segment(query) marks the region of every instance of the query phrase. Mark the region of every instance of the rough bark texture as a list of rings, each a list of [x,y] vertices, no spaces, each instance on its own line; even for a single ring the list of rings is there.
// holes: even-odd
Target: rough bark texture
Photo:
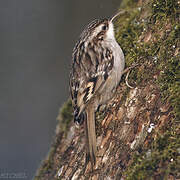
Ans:
[[[180,114],[180,84],[178,78],[180,77],[179,48],[180,43],[179,38],[180,27],[179,22],[179,15],[180,1],[172,0],[166,0],[140,1],[129,0],[122,3],[121,8],[128,11],[119,18],[116,24],[116,36],[125,54],[127,67],[134,63],[140,64],[130,72],[129,83],[133,85],[133,89],[128,88],[124,82],[124,77],[118,88],[115,96],[105,108],[101,108],[96,114],[96,128],[98,152],[95,170],[92,172],[90,166],[84,167],[85,161],[85,140],[83,127],[76,128],[72,121],[72,109],[70,100],[63,106],[58,117],[59,123],[57,126],[56,137],[47,158],[43,162],[36,175],[35,180],[74,179],[158,179],[180,179],[180,126],[179,122]]]

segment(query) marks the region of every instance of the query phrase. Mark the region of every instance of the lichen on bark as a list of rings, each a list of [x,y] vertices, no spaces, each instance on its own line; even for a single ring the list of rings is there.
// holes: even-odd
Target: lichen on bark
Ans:
[[[117,41],[122,48],[126,58],[126,67],[130,66],[134,63],[138,64],[137,68],[132,69],[129,76],[129,83],[136,87],[133,89],[129,89],[124,82],[124,76],[115,95],[115,96],[102,112],[96,112],[96,119],[97,143],[98,149],[96,169],[92,172],[90,166],[84,167],[85,155],[85,142],[83,128],[75,128],[72,119],[72,109],[70,100],[62,108],[58,117],[59,121],[54,142],[47,158],[43,162],[36,174],[34,180],[65,179],[137,179],[180,179],[180,126],[179,122],[180,116],[180,65],[179,61],[180,41],[180,19],[179,15],[180,1],[174,0],[144,0],[124,0],[120,6],[126,11],[118,20],[115,25]]]

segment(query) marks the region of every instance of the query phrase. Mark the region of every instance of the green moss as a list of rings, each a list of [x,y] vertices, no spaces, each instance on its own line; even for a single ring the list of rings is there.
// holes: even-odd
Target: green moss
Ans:
[[[148,50],[145,44],[138,41],[142,33],[145,29],[147,25],[145,24],[144,19],[141,19],[140,14],[142,10],[141,8],[134,4],[134,6],[126,7],[126,13],[118,19],[117,24],[116,22],[117,29],[116,38],[122,48],[126,58],[126,66],[130,66],[134,63],[138,63],[139,65],[138,67],[133,69],[130,74],[130,79],[134,79],[132,80],[135,81],[137,85],[140,84],[146,75],[148,76],[146,72],[145,74],[145,68],[138,68],[147,60],[148,54]]]
[[[163,20],[167,20],[165,19],[169,16],[171,16],[172,21],[174,19],[176,19],[178,11],[178,1],[176,0],[153,0],[151,5],[152,9],[152,15],[153,13],[152,17],[154,20],[159,19],[162,21]]]
[[[179,128],[177,128],[176,131],[167,131],[163,136],[159,135],[157,139],[154,141],[149,150],[150,151],[145,151],[139,155],[135,155],[133,159],[133,162],[126,172],[125,174],[127,177],[126,179],[130,180],[151,179],[153,178],[166,179],[169,174],[174,175],[172,176],[177,177],[180,170],[180,166],[179,161],[180,161],[178,149],[180,148],[180,140],[178,132]]]
[[[135,4],[139,1],[137,0],[123,0],[121,4],[121,8],[123,9],[129,7],[133,7],[135,5],[137,5]]]
[[[65,102],[61,109],[60,108],[59,114],[57,118],[59,121],[59,127],[61,132],[65,132],[66,134],[68,127],[69,129],[69,125],[73,118],[73,114],[72,101],[70,99],[66,102]]]
[[[139,13],[138,7],[133,9],[131,9],[131,13],[130,15],[127,8],[127,13],[126,13],[118,19],[117,23],[116,25],[118,30],[116,36],[117,40],[120,44],[126,57],[126,61],[127,65],[129,65],[133,62],[137,60],[137,52],[140,52],[138,51],[137,42],[138,38],[141,32],[143,27],[142,26],[137,20]]]
[[[158,83],[160,87],[161,91],[161,94],[164,101],[168,99],[168,100],[171,104],[173,108],[175,116],[177,120],[180,119],[180,80],[179,82],[180,76],[180,63],[178,55],[174,56],[173,55],[175,50],[178,46],[179,42],[178,32],[180,32],[180,25],[174,24],[173,29],[164,43],[164,46],[160,49],[159,53],[159,57],[161,61],[161,62],[158,67],[161,72],[161,73],[158,79]]]
[[[163,99],[169,98],[170,102],[173,107],[175,115],[178,120],[180,111],[179,106],[180,98],[179,73],[179,59],[178,54],[174,57],[175,50],[179,44],[179,38],[180,26],[177,22],[178,15],[177,10],[178,6],[177,1],[171,0],[155,0],[147,4],[150,6],[149,12],[146,12],[147,15],[144,18],[141,14],[143,13],[143,7],[137,7],[134,3],[133,7],[130,5],[126,7],[126,13],[120,17],[116,24],[117,30],[116,37],[122,48],[126,58],[126,66],[130,66],[134,63],[138,63],[140,65],[138,67],[133,69],[130,74],[130,80],[136,81],[136,85],[139,85],[150,80],[155,80],[152,78],[154,73],[160,71],[161,73],[156,83],[159,85]],[[145,42],[141,42],[140,39],[145,36],[147,32],[151,32],[153,41]],[[170,30],[165,31],[164,29],[169,25],[167,24],[171,24]],[[132,1],[125,1],[126,6],[127,4]],[[160,37],[160,31],[163,34]]]
[[[141,8],[131,0],[123,1],[123,7],[127,12],[118,19],[116,23],[117,30],[116,37],[125,54],[126,60],[126,66],[130,66],[134,63],[139,63],[138,67],[132,70],[129,77],[129,81],[135,81],[137,86],[144,86],[149,82],[156,84],[159,87],[163,103],[169,102],[172,107],[172,120],[168,123],[164,134],[159,134],[157,139],[152,140],[152,143],[149,148],[151,156],[150,158],[147,157],[148,149],[143,149],[142,153],[138,155],[134,155],[132,163],[124,173],[126,179],[152,179],[152,177],[156,177],[158,179],[166,179],[169,174],[176,176],[180,170],[179,163],[178,149],[180,148],[180,144],[178,130],[179,126],[178,122],[180,118],[180,65],[178,48],[180,44],[180,26],[178,23],[179,14],[178,13],[178,1],[174,0],[160,0],[146,1]],[[146,42],[142,39],[149,33],[151,34],[150,40]],[[156,74],[158,78],[153,78]],[[145,8],[146,12],[143,12]]]

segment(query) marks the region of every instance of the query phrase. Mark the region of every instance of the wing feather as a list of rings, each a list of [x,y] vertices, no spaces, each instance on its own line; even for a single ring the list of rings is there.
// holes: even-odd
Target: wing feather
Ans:
[[[86,48],[84,45],[85,50],[84,50],[80,52],[78,50],[78,45],[73,54],[73,56],[72,71],[70,75],[70,87],[71,95],[76,116],[79,116],[93,96],[97,93],[98,89],[102,86],[108,77],[111,72],[114,62],[114,60],[113,55],[111,50],[106,48],[107,49],[101,48],[103,47],[99,45],[93,46],[89,43]]]

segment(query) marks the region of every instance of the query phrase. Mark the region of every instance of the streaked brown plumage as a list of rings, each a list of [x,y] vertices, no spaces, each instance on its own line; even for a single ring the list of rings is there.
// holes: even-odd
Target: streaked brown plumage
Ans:
[[[110,19],[95,20],[88,25],[85,29],[80,36],[79,40],[76,44],[73,51],[72,62],[72,69],[70,75],[70,90],[73,104],[74,112],[74,122],[80,124],[84,123],[86,135],[87,150],[86,161],[90,160],[92,165],[95,165],[97,148],[96,145],[95,120],[95,111],[99,105],[107,103],[108,100],[111,99],[121,78],[122,73],[124,68],[124,56],[122,51],[115,39],[113,25],[112,21],[115,16]]]

